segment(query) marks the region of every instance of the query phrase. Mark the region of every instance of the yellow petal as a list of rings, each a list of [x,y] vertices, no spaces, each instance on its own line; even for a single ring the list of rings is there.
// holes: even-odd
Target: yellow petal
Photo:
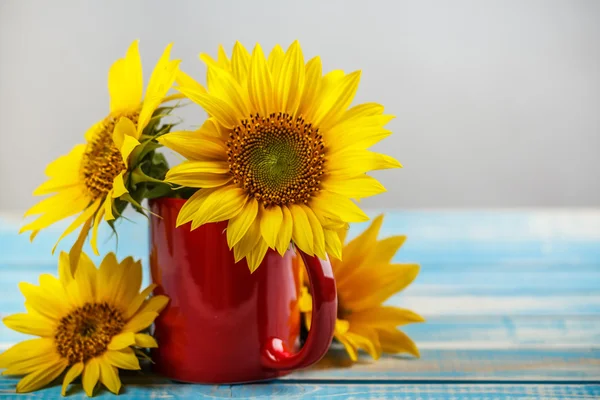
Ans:
[[[137,139],[137,136],[135,124],[127,117],[121,117],[115,126],[112,135],[113,140],[116,146],[119,150],[122,156],[123,162],[128,166],[128,158],[131,153],[140,143]]]
[[[232,71],[236,79],[240,85],[244,85],[247,81],[248,73],[251,57],[248,52],[240,42],[236,41],[233,50],[231,62],[232,66]]]
[[[126,332],[113,336],[113,337],[107,347],[110,350],[120,350],[125,348],[131,346],[135,345],[136,341],[135,340],[135,336],[133,332]]]
[[[230,249],[234,247],[243,237],[254,222],[258,213],[258,201],[254,198],[249,198],[242,210],[238,215],[229,220],[227,228],[227,240]]]
[[[127,310],[125,314],[125,318],[128,319],[132,317],[139,309],[151,292],[156,288],[156,284],[152,284],[147,287],[140,293],[136,295],[132,301],[128,304]]]
[[[247,256],[255,247],[261,238],[260,231],[260,219],[256,218],[255,220],[249,228],[246,233],[234,247],[234,256],[235,262],[239,262],[243,258]]]
[[[315,99],[321,88],[322,72],[322,66],[320,58],[317,56],[312,59],[306,64],[305,71],[305,84],[298,110],[299,115],[310,115],[309,113],[315,104]]]
[[[68,365],[68,361],[65,359],[59,359],[50,363],[40,365],[36,371],[29,374],[19,381],[16,387],[16,393],[25,393],[37,390],[49,384],[61,374]]]
[[[172,86],[175,80],[180,60],[169,61],[172,44],[168,44],[151,74],[140,114],[138,119],[137,132],[136,138],[139,138],[142,132],[150,120],[155,110],[162,102],[168,91]]]
[[[105,207],[101,206],[100,207],[95,216],[93,224],[92,235],[90,242],[91,247],[94,254],[99,255],[97,245],[97,241],[98,231],[99,225],[105,213]],[[108,201],[112,205],[112,201],[109,197],[104,201]]]
[[[138,332],[146,328],[151,325],[159,314],[156,312],[146,312],[144,313],[139,313],[133,316],[126,324],[121,331],[125,332]]]
[[[105,359],[112,365],[116,367],[121,369],[132,370],[137,370],[141,369],[139,363],[139,361],[135,355],[134,351],[130,348],[126,348],[126,349],[115,351],[110,350],[105,353]]]
[[[332,179],[326,181],[322,183],[322,188],[331,192],[336,193],[348,198],[358,199],[372,196],[386,192],[385,187],[378,181],[374,178],[366,175],[361,175],[353,178],[340,180]]]
[[[222,100],[231,106],[233,111],[236,113],[235,118],[239,120],[246,118],[250,115],[250,106],[247,94],[246,89],[242,87],[231,73],[220,68],[209,67],[207,74],[208,89],[210,94]]]
[[[60,242],[64,237],[68,235],[76,229],[82,225],[88,230],[90,225],[88,222],[92,220],[94,214],[98,209],[101,200],[97,198],[97,200],[79,215],[68,227],[61,235],[52,249],[52,254]],[[83,231],[81,234],[83,235]]]
[[[256,245],[252,251],[248,254],[247,258],[247,262],[250,272],[253,273],[260,265],[265,256],[267,249],[268,251],[268,246],[265,241],[261,238]]]
[[[191,221],[199,211],[202,207],[208,196],[218,189],[215,188],[213,189],[201,189],[197,191],[185,202],[183,206],[179,212],[177,217],[176,226],[178,227],[187,223]]]
[[[280,70],[275,79],[274,91],[275,97],[275,108],[280,111],[292,114],[296,111],[300,102],[304,88],[305,80],[305,68],[303,55],[298,41],[294,41],[287,51],[283,60]]]
[[[169,297],[162,295],[157,295],[152,297],[143,303],[138,312],[143,313],[154,312],[159,313],[165,308],[169,301]]]
[[[406,352],[418,358],[421,356],[415,343],[404,333],[398,330],[381,330],[377,332],[384,352],[392,354]]]
[[[37,231],[45,228],[61,220],[74,215],[86,209],[90,202],[89,196],[81,192],[80,187],[63,191],[51,197],[44,199],[35,205],[25,213],[25,216],[43,213],[40,217],[21,228],[19,233],[27,231]]]
[[[229,182],[233,178],[229,171],[229,164],[225,161],[187,161],[170,169],[165,177],[165,181],[184,186],[196,188],[212,188],[222,186]]]
[[[216,138],[203,135],[198,131],[179,131],[169,133],[158,138],[158,142],[170,149],[180,154],[189,160],[206,161],[227,161],[227,150],[222,141]]]
[[[285,53],[282,48],[279,44],[276,44],[269,54],[267,62],[269,70],[271,71],[273,82],[277,79],[280,72],[281,68],[285,55]]]
[[[70,271],[69,277],[72,278],[75,271],[76,270],[82,256],[82,249],[85,241],[89,232],[92,221],[91,218],[86,220],[81,229],[79,235],[69,252],[68,258]],[[100,212],[99,209],[96,213],[95,219]]]
[[[99,361],[95,358],[91,358],[86,364],[83,373],[82,382],[84,390],[88,397],[93,396],[93,392],[97,383],[99,379],[100,373]]]
[[[260,219],[261,234],[267,245],[271,248],[275,248],[278,234],[280,230],[281,224],[283,221],[283,213],[280,206],[272,206],[267,208],[263,208]]]
[[[362,233],[347,244],[343,251],[344,262],[336,266],[335,274],[339,278],[335,280],[337,285],[342,285],[351,278],[353,274],[357,274],[362,267],[369,269],[372,267],[365,262],[369,255],[369,250],[375,247],[377,243],[377,238],[383,222],[383,215],[378,215]]]
[[[206,89],[194,79],[189,76],[189,75],[178,69],[176,75],[175,81],[179,87],[185,87],[191,91],[196,92],[205,93]]]
[[[310,223],[304,210],[301,206],[293,204],[289,208],[292,216],[293,222],[292,238],[294,242],[301,250],[310,255],[314,255],[313,234]]]
[[[59,279],[64,286],[68,286],[67,285],[73,278],[73,276],[69,254],[63,251],[59,255],[58,269]]]
[[[403,167],[398,161],[391,157],[386,155],[358,148],[351,147],[336,153],[328,158],[328,175],[337,179],[352,177],[374,170],[401,168]]]
[[[147,334],[139,333],[135,335],[135,345],[139,347],[146,348],[156,348],[159,346],[158,345],[155,339],[151,336]]]
[[[19,283],[19,287],[26,299],[26,302],[39,314],[53,320],[60,320],[68,310],[68,304],[66,303],[64,289],[61,293],[64,297],[58,298],[55,293],[49,292],[43,288],[35,286],[24,282]]]
[[[325,247],[326,252],[331,256],[339,260],[342,260],[342,244],[340,240],[339,236],[335,231],[324,229]]]
[[[123,279],[124,284],[121,288],[117,295],[121,300],[122,304],[127,305],[139,294],[142,282],[142,265],[140,260],[135,261],[129,257],[121,263],[122,267],[125,271]],[[130,260],[130,265],[126,266],[122,265],[128,260]]]
[[[259,112],[261,116],[268,116],[273,108],[272,104],[273,98],[273,87],[271,75],[264,56],[261,46],[258,43],[253,50],[249,71],[248,88],[249,97],[254,108]],[[234,125],[230,125],[232,128]]]
[[[129,192],[125,186],[124,179],[124,171],[120,173],[114,178],[113,183],[113,189],[111,197],[113,198],[117,198]]]
[[[364,103],[355,106],[347,110],[344,114],[342,119],[345,121],[353,119],[357,119],[365,117],[374,116],[383,114],[384,110],[384,106],[380,104],[376,103]]]
[[[230,219],[234,217],[240,212],[248,197],[245,191],[240,188],[226,187],[222,187],[209,194],[206,198],[203,204],[203,208],[197,211],[194,217],[191,228],[192,230],[206,223],[218,222]]]
[[[276,248],[280,255],[283,256],[290,246],[290,243],[292,238],[294,221],[291,212],[287,206],[282,206],[282,221],[277,239]]]
[[[103,210],[103,212],[106,221],[110,221],[115,219],[113,212],[113,203],[112,196],[107,196],[102,206]]]
[[[41,316],[34,315],[23,313],[15,314],[5,317],[2,321],[8,328],[22,333],[44,337],[53,337],[55,333],[54,331],[55,327],[54,324],[50,324],[48,319]]]
[[[339,120],[351,103],[357,91],[361,75],[360,71],[355,71],[340,79],[338,83],[328,91],[327,95],[323,97],[314,112],[314,116],[312,119],[314,125],[325,131],[332,125]]]
[[[328,259],[325,251],[325,241],[323,229],[319,221],[311,209],[305,205],[301,205],[308,219],[312,233],[313,237],[313,246],[314,252],[319,258],[323,260]]]
[[[324,214],[332,217],[336,219],[340,219],[345,222],[364,222],[369,220],[369,218],[357,205],[347,198],[338,194],[324,190],[319,191],[317,196],[311,197],[311,208]]]
[[[382,352],[382,347],[376,331],[368,326],[362,325],[351,325],[350,331],[345,334],[345,337],[367,352],[374,360],[378,360],[381,356]]]
[[[218,122],[226,128],[232,128],[240,123],[236,118],[236,113],[228,103],[220,99],[205,92],[200,92],[187,87],[178,87],[177,89],[192,101],[203,107],[204,109],[210,116],[215,118]]]
[[[367,266],[378,273],[363,277],[361,273],[353,275],[353,281],[341,282],[339,286],[341,291],[344,285],[356,288],[348,294],[344,300],[345,306],[356,312],[376,307],[380,305],[390,297],[408,286],[417,277],[420,267],[416,264],[395,264],[391,265]],[[360,282],[360,286],[356,286],[356,282]],[[372,289],[377,287],[377,291]]]
[[[391,329],[411,323],[425,322],[424,318],[417,314],[409,310],[390,306],[381,306],[361,311],[353,312],[348,317],[351,323],[368,325],[375,328],[386,328]]]
[[[40,359],[49,353],[55,354],[54,352],[55,346],[53,338],[39,338],[33,339],[26,340],[17,344],[0,354],[0,369],[8,368],[12,365],[27,360],[31,360]]]
[[[140,105],[142,96],[143,86],[142,66],[138,46],[137,40],[130,45],[125,58],[117,60],[112,66],[109,71],[108,84],[111,102],[110,103],[111,112],[126,110],[135,110]]]
[[[110,362],[106,360],[106,356],[99,360],[100,380],[105,386],[109,390],[114,394],[118,394],[120,390],[121,386],[121,382],[119,378],[117,369],[112,366]]]
[[[84,367],[83,362],[78,362],[70,367],[63,380],[61,394],[62,396],[66,396],[67,388],[76,378],[80,376],[83,371]]]
[[[358,360],[358,351],[354,344],[349,341],[345,335],[340,335],[336,334],[335,337],[344,347],[351,360],[355,362]]]

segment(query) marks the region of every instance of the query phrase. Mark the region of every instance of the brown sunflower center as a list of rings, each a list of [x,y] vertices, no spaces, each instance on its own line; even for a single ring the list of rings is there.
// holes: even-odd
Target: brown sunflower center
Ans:
[[[122,312],[110,304],[104,303],[88,303],[81,307],[74,310],[61,320],[54,337],[58,353],[72,364],[89,360],[104,353],[112,338],[121,332],[125,322]]]
[[[234,183],[239,185],[251,196],[262,202],[265,206],[307,203],[311,195],[318,190],[324,170],[325,156],[323,139],[319,132],[301,117],[294,118],[285,112],[262,117],[258,114],[242,121],[240,125],[234,128],[227,143],[229,168],[234,178]]]
[[[93,199],[106,195],[111,190],[114,178],[126,168],[122,155],[112,139],[113,132],[116,124],[121,117],[127,117],[137,124],[139,113],[110,115],[102,121],[97,128],[87,146],[83,156],[81,171],[87,190]]]

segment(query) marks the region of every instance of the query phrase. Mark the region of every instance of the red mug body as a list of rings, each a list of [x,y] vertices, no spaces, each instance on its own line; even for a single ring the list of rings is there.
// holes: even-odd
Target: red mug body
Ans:
[[[150,226],[150,268],[156,294],[164,294],[170,298],[169,304],[155,322],[154,334],[159,346],[152,354],[155,371],[167,377],[178,381],[198,383],[229,383],[248,382],[275,378],[298,367],[304,367],[314,362],[324,354],[323,345],[327,335],[333,336],[326,327],[322,333],[320,349],[312,350],[322,355],[312,354],[312,359],[296,360],[303,351],[299,351],[300,315],[298,300],[300,291],[298,267],[301,263],[293,262],[298,255],[290,248],[283,257],[270,249],[255,273],[250,273],[245,260],[235,263],[233,253],[228,246],[225,233],[227,222],[206,224],[192,231],[189,224],[176,228],[177,215],[186,200],[169,198],[161,198],[150,202],[151,211],[159,216],[152,216]],[[335,303],[335,285],[332,280]]]

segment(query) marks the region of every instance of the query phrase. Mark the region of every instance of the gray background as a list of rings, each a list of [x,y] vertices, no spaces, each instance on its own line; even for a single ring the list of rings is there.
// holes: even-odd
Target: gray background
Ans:
[[[146,79],[166,43],[175,42],[173,55],[184,60],[181,68],[203,82],[205,70],[196,55],[201,51],[215,54],[220,42],[229,50],[237,38],[250,49],[257,40],[266,48],[300,39],[306,58],[321,54],[325,69],[364,70],[357,101],[379,101],[397,118],[389,125],[395,133],[377,148],[397,157],[406,168],[377,174],[390,192],[364,202],[369,207],[463,207],[600,206],[600,1],[291,1],[44,1],[0,0],[0,210],[22,210],[34,203],[31,191],[44,180],[43,170],[46,164],[82,140],[85,129],[108,112],[107,71],[114,60],[123,56],[130,42],[139,37]],[[205,116],[197,106],[189,106],[183,111],[187,128],[199,124]]]

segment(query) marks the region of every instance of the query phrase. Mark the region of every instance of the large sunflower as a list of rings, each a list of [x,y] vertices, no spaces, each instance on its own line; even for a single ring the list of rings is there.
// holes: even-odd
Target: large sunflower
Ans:
[[[93,125],[85,135],[86,144],[76,145],[69,154],[62,156],[50,164],[45,171],[49,179],[34,191],[34,195],[54,194],[41,201],[26,212],[25,216],[41,214],[38,218],[24,226],[20,232],[31,231],[31,240],[35,237],[39,231],[65,218],[79,214],[58,240],[82,226],[79,241],[84,240],[93,222],[92,248],[97,255],[96,241],[98,224],[104,218],[107,222],[115,219],[114,203],[116,199],[130,200],[126,183],[132,166],[131,154],[140,144],[141,135],[158,106],[170,98],[164,97],[174,82],[179,60],[169,61],[171,45],[167,46],[153,71],[143,101],[142,97],[143,87],[142,67],[137,41],[133,41],[125,57],[116,61],[109,70],[108,87],[110,95],[110,113],[102,120]]]
[[[338,297],[338,315],[335,327],[335,338],[342,343],[353,362],[358,359],[357,349],[362,349],[375,359],[379,358],[383,352],[390,353],[407,353],[419,357],[418,348],[410,338],[396,327],[412,323],[425,321],[422,317],[412,311],[382,304],[389,298],[409,285],[417,276],[420,267],[415,264],[390,264],[392,258],[405,241],[406,236],[394,236],[378,241],[377,237],[384,217],[378,216],[362,234],[347,244],[343,249],[344,261],[332,260],[332,267],[336,282]],[[312,303],[307,286],[303,286],[300,302],[301,309],[305,314],[305,324],[310,328],[310,315]],[[340,232],[344,242],[346,230]]]
[[[138,332],[148,327],[169,301],[165,296],[156,296],[146,299],[156,285],[149,286],[139,293],[142,277],[141,263],[129,257],[119,263],[113,253],[107,254],[98,270],[84,252],[78,258],[78,267],[72,268],[73,258],[62,252],[59,262],[59,279],[49,274],[40,275],[40,286],[21,282],[20,288],[26,300],[27,313],[17,314],[3,318],[4,324],[10,328],[23,333],[41,337],[19,343],[0,355],[0,369],[6,368],[3,375],[26,375],[16,386],[17,392],[30,392],[41,388],[54,380],[66,370],[62,390],[63,396],[69,384],[81,374],[84,391],[91,396],[99,379],[112,393],[118,393],[121,385],[117,369],[140,369],[135,347],[157,347],[156,341],[147,334]]]
[[[229,60],[221,47],[217,60],[201,55],[207,66],[207,90],[182,72],[178,77],[179,91],[208,112],[209,118],[200,129],[194,132],[172,132],[158,141],[189,159],[168,172],[166,179],[171,183],[200,189],[185,203],[178,217],[178,226],[190,222],[192,230],[206,223],[228,220],[227,239],[237,261],[246,257],[251,271],[258,267],[269,247],[284,254],[292,241],[304,252],[325,259],[327,254],[341,258],[341,244],[335,231],[349,222],[367,221],[367,217],[351,199],[358,199],[385,192],[384,186],[365,173],[372,170],[402,167],[395,159],[366,149],[390,134],[383,126],[394,117],[383,114],[383,106],[373,103],[362,104],[349,108],[359,85],[360,70],[349,74],[336,70],[322,76],[321,59],[316,57],[305,63],[299,43],[294,41],[286,53],[277,45],[266,59],[260,45],[255,46],[251,56],[238,41]]]

